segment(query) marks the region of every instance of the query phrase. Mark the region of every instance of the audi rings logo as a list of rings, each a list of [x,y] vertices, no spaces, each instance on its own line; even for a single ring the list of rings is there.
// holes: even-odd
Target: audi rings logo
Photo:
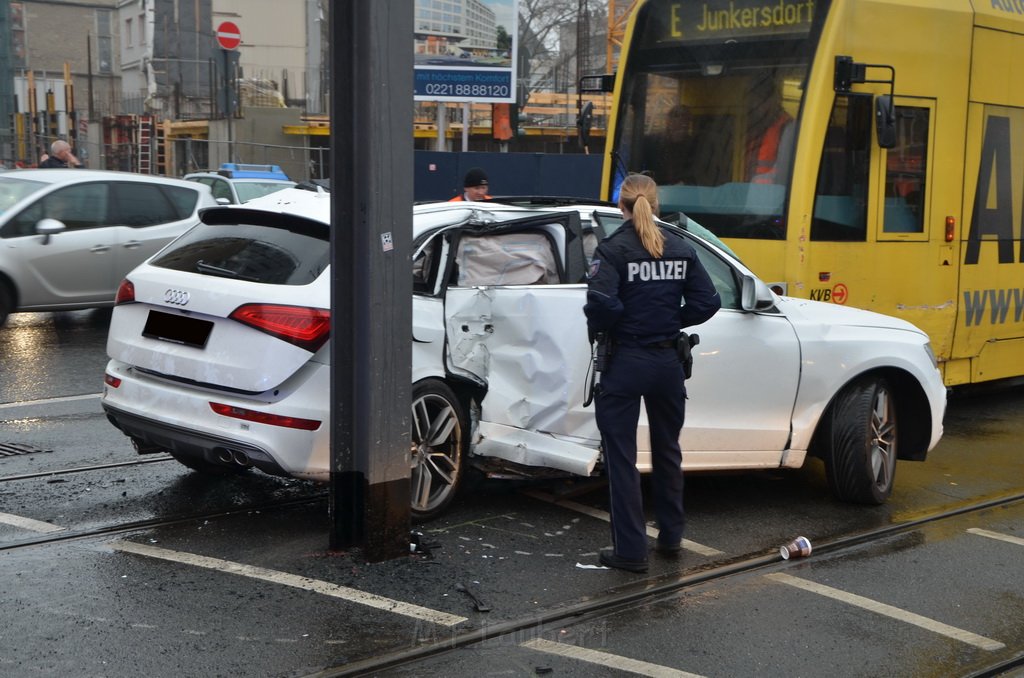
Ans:
[[[171,289],[166,289],[164,296],[165,303],[173,305],[183,306],[187,305],[190,299],[190,294],[186,291]]]

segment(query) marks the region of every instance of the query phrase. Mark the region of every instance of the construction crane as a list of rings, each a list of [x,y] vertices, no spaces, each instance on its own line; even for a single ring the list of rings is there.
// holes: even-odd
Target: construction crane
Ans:
[[[606,59],[607,72],[612,73],[616,71],[618,50],[621,50],[627,24],[630,16],[641,0],[633,0],[617,2],[613,0],[608,0],[607,50]]]

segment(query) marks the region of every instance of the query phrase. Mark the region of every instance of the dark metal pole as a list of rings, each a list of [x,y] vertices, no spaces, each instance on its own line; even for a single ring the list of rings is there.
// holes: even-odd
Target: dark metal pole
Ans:
[[[586,6],[586,0],[578,0],[577,16],[576,55],[575,87],[577,95],[577,118],[582,111],[582,93],[580,85],[583,71],[583,45],[585,38],[584,13]]]
[[[87,61],[88,117],[89,124],[92,124],[95,120],[94,89],[92,64],[91,41],[91,34],[87,34]]]
[[[413,144],[409,131],[413,118],[413,0],[352,0],[329,4],[331,37],[331,151],[332,249],[331,412],[332,426],[330,500],[332,549],[363,545],[367,560],[378,561],[408,554],[410,521],[409,471],[411,410],[411,267]]]
[[[233,151],[232,119],[234,115],[234,94],[232,86],[232,79],[233,75],[232,70],[233,64],[232,51],[224,49],[221,50],[225,69],[225,78],[224,82],[225,94],[227,131],[228,153],[228,162],[234,162]]]
[[[208,61],[209,67],[208,66],[209,74],[208,78],[210,106],[209,119],[212,120],[219,117],[219,109],[215,94],[216,88],[215,83],[216,71],[215,60],[211,57]]]

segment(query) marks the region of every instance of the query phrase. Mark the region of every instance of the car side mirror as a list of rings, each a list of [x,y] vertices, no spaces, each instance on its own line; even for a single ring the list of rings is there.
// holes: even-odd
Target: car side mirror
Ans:
[[[578,135],[578,139],[580,147],[589,153],[588,147],[593,120],[593,103],[588,101],[582,107],[577,120]]]
[[[44,218],[36,223],[35,229],[36,233],[44,236],[42,245],[49,244],[52,235],[66,230],[66,225],[61,221],[51,218]]]
[[[751,274],[744,274],[742,279],[741,300],[741,306],[743,310],[748,312],[768,310],[774,307],[775,301],[773,294],[767,284]]]

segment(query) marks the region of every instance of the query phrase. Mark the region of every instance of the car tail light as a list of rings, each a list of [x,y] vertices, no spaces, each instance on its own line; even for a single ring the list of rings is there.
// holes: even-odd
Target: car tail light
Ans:
[[[117,290],[115,298],[115,305],[135,302],[135,292],[133,283],[127,279],[123,279]]]
[[[322,421],[279,415],[247,409],[219,403],[210,402],[210,406],[215,413],[225,416],[253,422],[301,430],[315,430],[320,427]]]
[[[321,309],[269,304],[246,304],[233,311],[228,317],[312,352],[316,351],[329,339],[330,323],[330,311]]]
[[[118,388],[121,384],[121,379],[113,376],[109,374],[104,374],[104,383],[114,388]]]

